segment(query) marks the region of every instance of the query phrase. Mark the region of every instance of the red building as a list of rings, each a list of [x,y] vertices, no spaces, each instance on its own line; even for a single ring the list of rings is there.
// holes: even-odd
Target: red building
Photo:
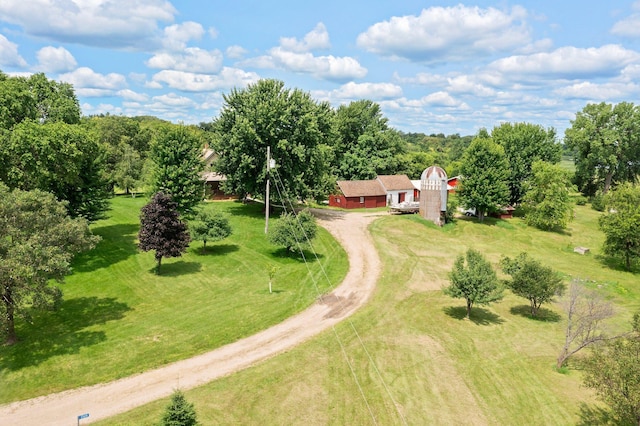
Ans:
[[[339,207],[347,209],[386,207],[387,203],[386,200],[387,194],[380,182],[377,180],[341,181],[337,182],[340,192],[339,194],[329,195],[329,206]]]

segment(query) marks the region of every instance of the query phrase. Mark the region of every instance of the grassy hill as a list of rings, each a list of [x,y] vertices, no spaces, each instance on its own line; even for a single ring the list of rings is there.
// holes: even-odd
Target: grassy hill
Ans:
[[[228,212],[234,235],[220,242],[207,244],[207,252],[202,254],[202,242],[193,242],[183,257],[163,260],[161,276],[154,274],[154,252],[142,253],[136,248],[140,209],[146,200],[139,198],[118,197],[113,200],[108,219],[95,223],[91,229],[103,238],[96,249],[77,258],[73,265],[74,271],[63,284],[64,300],[57,312],[33,312],[30,320],[17,320],[17,332],[21,341],[12,347],[0,346],[0,403],[7,402],[116,379],[189,357],[240,339],[276,324],[309,306],[318,296],[312,277],[318,282],[320,293],[328,290],[327,280],[321,277],[321,262],[332,283],[338,284],[347,272],[348,264],[344,251],[323,228],[314,243],[319,255],[319,261],[311,263],[311,275],[303,262],[268,244],[264,232],[264,220],[261,204],[244,205],[236,202],[208,203],[205,207]],[[269,269],[272,265],[278,267],[272,295],[268,292]]]
[[[186,392],[187,400],[194,402],[201,424],[374,424],[423,424],[599,424],[603,413],[592,392],[581,385],[581,372],[573,367],[563,374],[554,370],[555,359],[563,343],[565,315],[558,303],[544,306],[539,319],[529,318],[527,301],[509,294],[500,302],[489,307],[474,307],[470,321],[465,319],[464,301],[445,297],[441,291],[456,256],[471,247],[481,250],[495,266],[502,255],[514,256],[523,251],[560,271],[567,280],[580,279],[589,287],[600,291],[617,305],[617,315],[610,325],[613,331],[628,329],[632,313],[640,308],[640,286],[637,275],[623,271],[618,263],[602,256],[599,250],[604,236],[597,230],[597,213],[587,207],[578,207],[575,219],[565,233],[547,233],[528,227],[518,218],[506,221],[488,219],[483,225],[466,218],[440,229],[414,216],[385,216],[370,227],[383,263],[383,274],[373,301],[350,320],[289,352],[231,376]],[[168,400],[161,400],[101,423],[112,425],[150,424],[159,420]],[[572,252],[575,246],[590,247],[591,253],[583,256]]]

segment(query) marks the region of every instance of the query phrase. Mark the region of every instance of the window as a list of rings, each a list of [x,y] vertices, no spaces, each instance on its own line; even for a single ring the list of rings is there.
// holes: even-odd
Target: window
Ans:
[[[360,203],[363,204],[364,202],[365,197],[361,196],[360,199]]]

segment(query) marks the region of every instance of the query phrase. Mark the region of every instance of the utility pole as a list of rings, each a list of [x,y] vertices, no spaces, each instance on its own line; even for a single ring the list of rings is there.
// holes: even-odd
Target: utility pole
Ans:
[[[267,146],[266,171],[267,175],[266,186],[265,209],[265,234],[269,233],[268,232],[269,213],[270,207],[269,209],[269,204],[270,180],[269,182],[270,174],[270,165],[271,161],[270,156],[270,146]]]

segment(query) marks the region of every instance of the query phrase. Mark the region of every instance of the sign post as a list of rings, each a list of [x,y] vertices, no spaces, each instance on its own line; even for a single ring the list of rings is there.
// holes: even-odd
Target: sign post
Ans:
[[[87,418],[89,417],[89,413],[85,413],[77,416],[77,422],[78,426],[80,425],[80,420],[83,419]]]

